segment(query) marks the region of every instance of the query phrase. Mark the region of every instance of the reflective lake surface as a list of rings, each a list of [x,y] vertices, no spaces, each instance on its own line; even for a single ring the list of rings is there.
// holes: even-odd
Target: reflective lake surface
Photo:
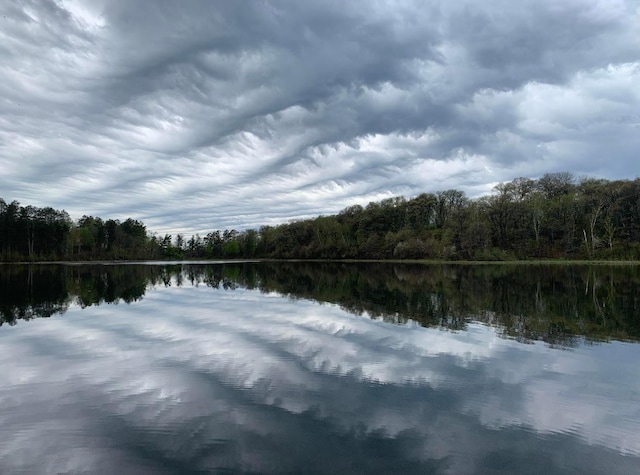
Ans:
[[[0,265],[0,349],[4,361],[0,375],[0,473],[119,473],[449,473],[453,474],[530,473],[638,473],[640,459],[640,269],[632,266],[488,266],[285,263],[159,264],[137,265]]]

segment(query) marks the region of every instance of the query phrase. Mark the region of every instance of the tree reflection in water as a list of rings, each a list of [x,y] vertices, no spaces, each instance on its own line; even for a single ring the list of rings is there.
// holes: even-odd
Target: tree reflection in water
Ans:
[[[640,269],[634,266],[524,265],[429,265],[409,264],[281,262],[269,263],[114,265],[6,265],[0,268],[0,325],[63,313],[72,305],[87,306],[121,302],[131,303],[142,299],[148,289],[160,286],[206,285],[211,288],[229,290],[244,288],[276,293],[296,299],[306,299],[335,304],[349,312],[400,324],[413,320],[423,326],[455,331],[464,330],[469,322],[481,322],[498,328],[501,335],[526,343],[541,340],[553,346],[572,347],[583,341],[640,340]]]

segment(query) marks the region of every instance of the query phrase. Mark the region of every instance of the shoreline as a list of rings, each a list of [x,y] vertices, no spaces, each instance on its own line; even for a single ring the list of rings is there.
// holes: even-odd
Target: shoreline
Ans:
[[[408,259],[299,259],[295,258],[286,259],[262,258],[260,259],[218,259],[152,260],[110,260],[80,261],[30,261],[0,262],[0,265],[112,265],[161,265],[184,264],[218,264],[276,262],[338,263],[355,263],[408,264],[435,265],[472,265],[476,266],[483,265],[598,265],[621,266],[640,266],[640,260],[576,260],[554,259],[526,260],[484,261],[454,260]]]

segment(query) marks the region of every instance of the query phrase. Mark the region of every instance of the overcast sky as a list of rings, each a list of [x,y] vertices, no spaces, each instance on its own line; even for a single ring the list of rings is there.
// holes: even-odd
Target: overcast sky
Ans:
[[[352,204],[454,188],[476,197],[489,193],[496,183],[522,176],[535,178],[549,172],[564,171],[610,179],[640,177],[640,0],[354,1],[192,1],[16,0],[0,2],[0,198],[67,210],[75,220],[84,214],[110,218],[135,217],[157,233],[205,233],[214,229],[255,227],[323,214],[332,214]]]

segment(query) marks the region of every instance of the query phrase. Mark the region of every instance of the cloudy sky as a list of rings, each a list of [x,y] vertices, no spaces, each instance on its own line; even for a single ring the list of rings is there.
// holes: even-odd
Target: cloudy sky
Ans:
[[[520,176],[536,178],[547,172],[563,171],[611,179],[640,177],[640,0],[404,1],[193,1],[19,0],[0,3],[0,198],[67,210],[74,219],[86,214],[123,219],[129,216],[143,220],[151,231],[195,233],[230,227],[241,229],[336,212],[352,204],[454,188],[476,197],[489,193],[496,183]]]

